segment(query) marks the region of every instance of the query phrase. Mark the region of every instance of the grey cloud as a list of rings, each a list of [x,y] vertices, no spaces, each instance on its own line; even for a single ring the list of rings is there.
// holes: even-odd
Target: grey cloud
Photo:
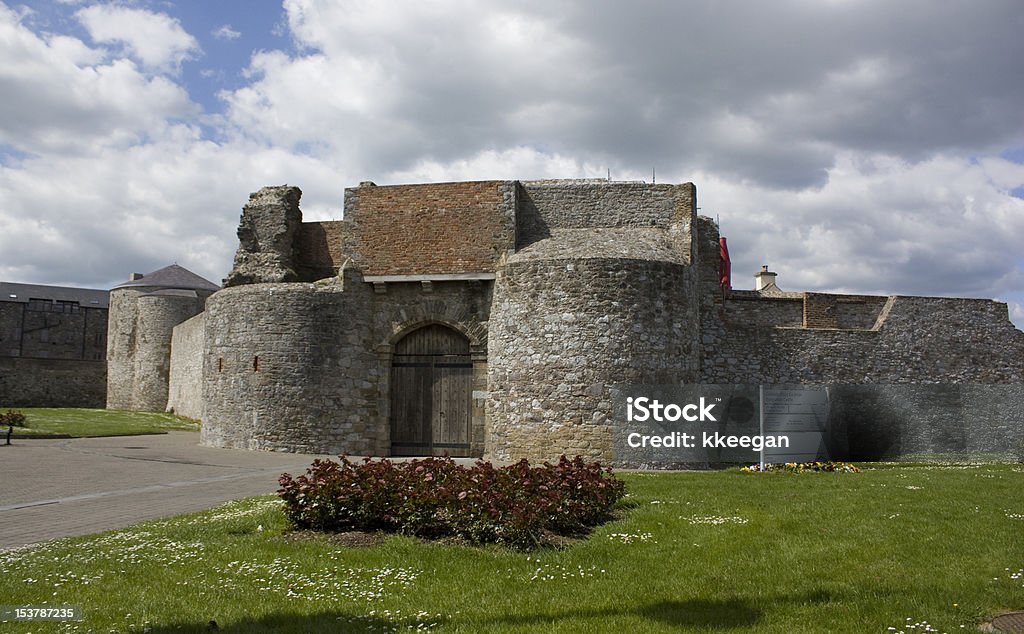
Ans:
[[[583,175],[554,169],[611,170],[615,178],[648,178],[655,167],[660,181],[696,181],[705,213],[721,214],[734,253],[737,287],[751,287],[753,272],[766,263],[779,271],[782,288],[986,296],[1023,289],[1024,209],[1004,193],[1016,185],[1011,174],[994,184],[969,157],[1012,149],[1024,139],[1022,14],[1016,2],[965,3],[783,0],[769,3],[687,2],[546,2],[442,4],[420,3],[400,12],[387,2],[348,6],[332,1],[301,14],[302,2],[289,3],[297,48],[254,57],[251,77],[240,90],[224,93],[225,113],[206,113],[207,138],[192,138],[169,122],[198,118],[183,86],[169,79],[143,81],[126,60],[99,62],[126,70],[120,92],[106,87],[79,102],[67,97],[67,82],[51,68],[30,85],[0,73],[0,90],[17,96],[0,107],[0,141],[31,155],[0,181],[0,215],[24,212],[60,225],[62,214],[79,218],[60,230],[94,239],[104,254],[81,267],[80,279],[121,278],[132,268],[159,267],[184,252],[197,272],[217,280],[230,259],[237,211],[251,190],[285,181],[304,188],[303,208],[319,217],[338,217],[343,187],[368,178],[386,183],[389,176],[427,172],[436,179]],[[75,265],[57,255],[34,254],[8,239],[16,254],[0,260],[0,276],[29,267],[38,282],[75,275]],[[163,249],[146,249],[145,235],[91,231],[111,212],[167,225]],[[60,192],[41,198],[35,188],[53,176],[92,194],[88,201]],[[123,200],[123,189],[145,192],[161,205],[147,206],[146,198]],[[982,231],[988,210],[1000,218],[994,231]],[[978,213],[971,212],[967,197],[977,198]]]

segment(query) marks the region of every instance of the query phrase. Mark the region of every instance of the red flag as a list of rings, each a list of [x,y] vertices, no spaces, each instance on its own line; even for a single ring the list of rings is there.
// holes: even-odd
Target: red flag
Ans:
[[[720,237],[720,285],[726,289],[731,291],[731,263],[727,245],[727,241],[725,237]]]

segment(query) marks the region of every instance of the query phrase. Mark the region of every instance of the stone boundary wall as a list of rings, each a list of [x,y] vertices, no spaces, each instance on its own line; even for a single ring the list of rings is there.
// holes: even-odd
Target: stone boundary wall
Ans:
[[[844,329],[874,329],[890,297],[884,296],[836,295],[836,306],[838,327]]]
[[[793,383],[852,384],[879,383],[991,383],[1000,384],[1024,382],[1024,334],[1011,324],[1005,304],[988,300],[911,297],[894,297],[888,303],[888,314],[876,330],[812,329],[775,327],[718,320],[706,313],[702,337],[704,356],[701,382],[725,384]]]
[[[853,330],[868,330],[873,329],[888,299],[880,296],[852,296],[810,293],[805,294],[789,293],[784,296],[760,295],[755,292],[739,293],[730,290],[724,297],[721,306],[721,320],[725,323],[745,326],[809,328],[833,328]],[[813,309],[822,306],[831,306],[830,326],[813,314]],[[812,305],[812,315],[808,317],[808,304]],[[813,295],[814,299],[807,299],[806,295]]]
[[[722,305],[721,319],[726,323],[743,324],[749,327],[802,327],[804,319],[804,311],[803,300],[799,298],[779,297],[762,297],[752,298],[727,296]]]
[[[517,249],[551,236],[551,231],[559,229],[586,229],[616,227],[679,228],[687,234],[687,248],[692,219],[696,211],[696,189],[692,183],[677,185],[656,185],[641,183],[556,182],[524,182],[519,185],[520,193],[517,214]]]
[[[829,421],[844,442],[837,450],[839,459],[865,461],[912,459],[926,459],[930,456],[955,457],[962,460],[990,459],[1012,461],[1024,461],[1024,384],[992,385],[966,383],[962,384],[922,384],[837,386],[833,390],[833,410]]]
[[[100,408],[104,407],[106,391],[106,363],[102,361],[0,357],[0,408],[13,407],[71,407]]]
[[[0,357],[16,357],[21,355],[22,327],[24,316],[24,307],[21,303],[9,302],[0,302]]]
[[[803,314],[802,327],[807,328],[838,328],[839,324],[836,295],[806,292],[803,295]]]
[[[204,325],[204,312],[174,326],[172,333],[167,405],[166,409],[178,415],[198,420],[202,418],[203,409],[202,392],[202,377],[205,330]]]
[[[516,187],[514,182],[506,181],[471,182],[384,186],[368,184],[345,190],[345,220],[352,222],[354,259],[364,275],[413,275],[493,272],[502,256],[513,249],[515,242]]]
[[[77,313],[63,313],[29,310],[26,303],[0,302],[0,407],[104,407],[106,394],[107,309],[81,307]]]
[[[106,358],[108,309],[80,306],[77,312],[54,312],[29,310],[27,303],[0,301],[0,356],[102,361]]]
[[[718,230],[710,219],[700,217],[697,243],[701,285],[701,359],[700,382],[707,384],[878,384],[953,383],[1009,384],[1024,382],[1024,334],[1010,323],[1007,305],[992,300],[895,296],[889,297],[811,293],[787,293],[782,297],[759,296],[750,291],[724,292],[717,287],[718,255]]]

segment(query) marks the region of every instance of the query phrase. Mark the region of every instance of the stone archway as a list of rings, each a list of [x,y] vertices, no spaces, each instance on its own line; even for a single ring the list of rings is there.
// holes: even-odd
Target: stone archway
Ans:
[[[392,355],[390,393],[391,456],[450,455],[460,457],[471,455],[473,366],[469,339],[450,327],[434,323],[414,330],[395,343]]]

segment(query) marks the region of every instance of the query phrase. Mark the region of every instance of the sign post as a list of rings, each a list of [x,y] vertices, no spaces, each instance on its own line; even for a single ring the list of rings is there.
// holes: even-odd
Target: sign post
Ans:
[[[759,384],[759,433],[762,439],[764,438],[765,407],[764,406],[764,386]],[[762,446],[760,453],[760,471],[764,472],[765,468],[764,447]]]

